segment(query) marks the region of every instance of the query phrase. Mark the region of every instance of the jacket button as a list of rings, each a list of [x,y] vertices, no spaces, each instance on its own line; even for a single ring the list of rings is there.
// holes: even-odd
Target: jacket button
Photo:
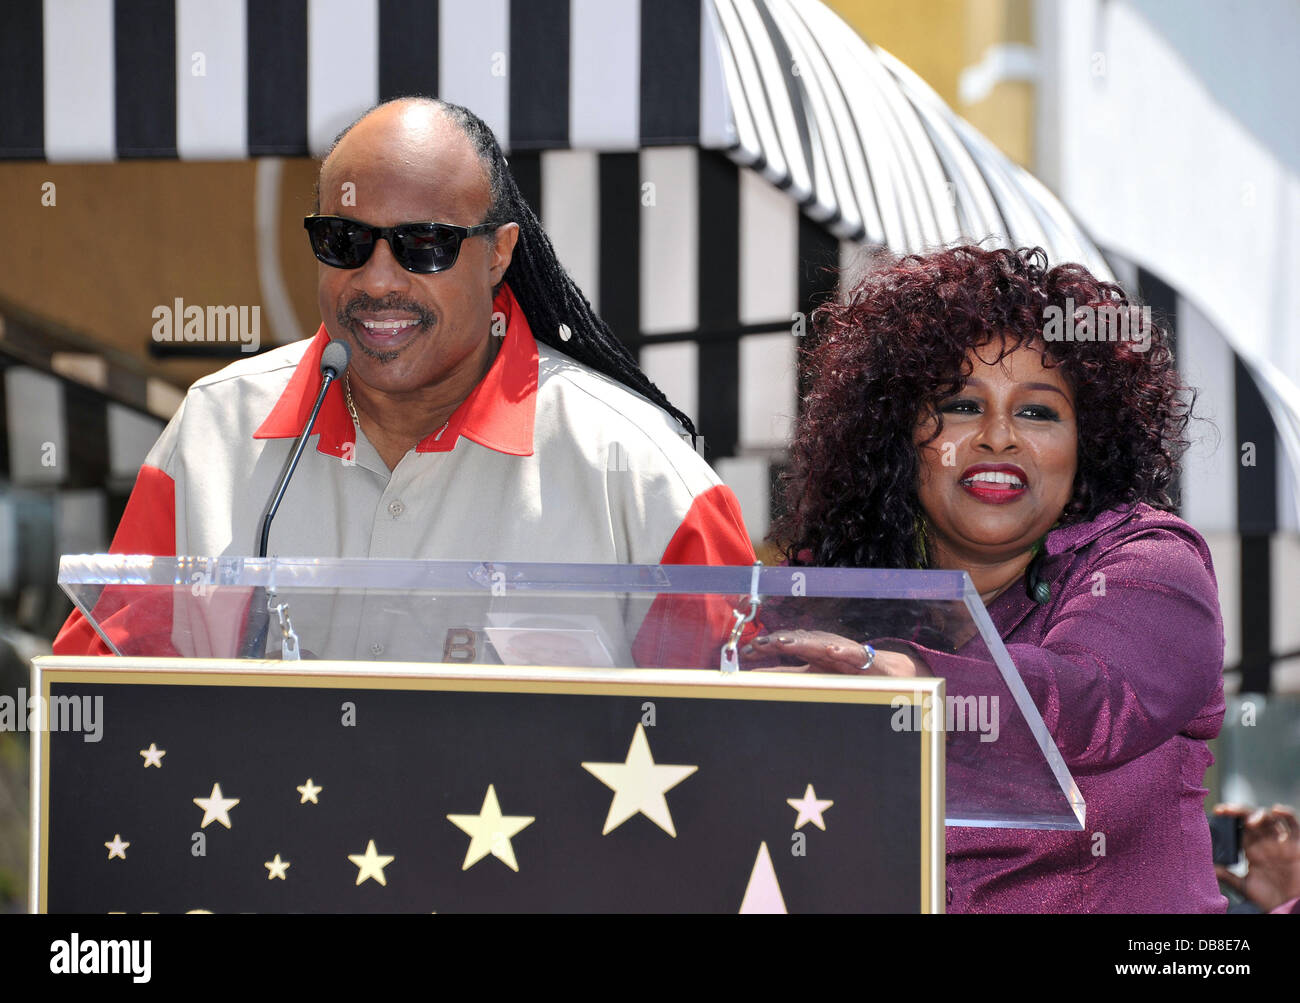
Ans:
[[[393,518],[398,518],[404,513],[404,507],[403,503],[397,500],[393,500],[388,506],[388,510]]]
[[[372,654],[377,656],[383,653],[384,649],[384,645],[379,642],[373,642],[370,646],[370,651]]]

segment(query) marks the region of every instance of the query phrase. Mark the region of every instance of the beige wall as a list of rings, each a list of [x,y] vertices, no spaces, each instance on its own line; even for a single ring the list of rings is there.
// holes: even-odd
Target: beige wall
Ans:
[[[146,372],[182,386],[230,361],[153,360],[149,355],[154,307],[182,298],[187,305],[262,305],[254,219],[256,163],[138,161],[98,165],[1,164],[0,177],[10,224],[22,239],[0,251],[0,303],[130,354]],[[315,167],[311,160],[285,160],[279,211],[279,264],[300,329],[293,336],[312,333],[319,322],[315,296],[316,267],[300,219],[309,210]],[[263,304],[261,312],[261,338],[264,344],[277,337]],[[54,183],[54,206],[41,204],[45,182]]]
[[[964,63],[965,17],[966,0],[827,0],[828,4],[866,40],[880,46],[901,60],[931,85],[948,104],[956,106],[958,76]]]
[[[970,104],[960,103],[956,106],[959,113],[1017,163],[1032,170],[1035,84],[1022,80],[1005,80],[996,84],[984,99]],[[975,65],[985,58],[991,47],[1010,43],[1033,47],[1030,0],[965,0],[967,31],[963,52],[966,66]]]
[[[925,80],[952,107],[1021,166],[1032,167],[1034,84],[1010,79],[996,84],[985,98],[967,105],[959,99],[959,81],[963,70],[981,63],[992,46],[1013,43],[1032,45],[1031,0],[825,0],[829,5],[865,38],[900,59]]]

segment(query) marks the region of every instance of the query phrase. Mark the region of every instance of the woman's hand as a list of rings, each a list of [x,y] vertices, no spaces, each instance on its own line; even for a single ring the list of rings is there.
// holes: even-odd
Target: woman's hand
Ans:
[[[756,665],[752,671],[854,674],[908,678],[930,674],[924,665],[903,652],[877,649],[870,668],[864,668],[870,657],[866,645],[826,631],[799,630],[783,631],[757,636],[740,651],[743,656],[757,657],[765,661],[782,656],[800,659],[803,664],[791,665]]]

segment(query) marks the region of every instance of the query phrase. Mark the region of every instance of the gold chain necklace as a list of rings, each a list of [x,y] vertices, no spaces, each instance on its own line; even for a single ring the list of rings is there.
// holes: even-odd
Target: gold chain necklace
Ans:
[[[351,391],[349,374],[345,373],[345,403],[355,426],[359,429],[359,419]]]
[[[358,414],[354,402],[350,386],[350,374],[345,373],[345,401],[347,408],[356,428],[359,429],[360,424]],[[435,439],[439,439],[449,426],[450,419],[448,419],[434,436]]]

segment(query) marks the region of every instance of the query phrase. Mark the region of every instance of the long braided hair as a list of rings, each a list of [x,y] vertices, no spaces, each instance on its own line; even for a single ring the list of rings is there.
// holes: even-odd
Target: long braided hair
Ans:
[[[396,101],[424,103],[440,108],[461,130],[474,147],[487,172],[492,202],[484,222],[499,224],[517,222],[519,233],[511,263],[504,276],[522,310],[536,339],[628,387],[670,413],[691,436],[694,444],[698,433],[691,419],[671,404],[661,390],[642,372],[632,354],[594,311],[586,297],[559,262],[553,246],[535,214],[518,189],[496,137],[485,122],[468,109],[430,96],[397,97],[376,107]],[[339,133],[321,164],[352,128],[374,108]],[[559,334],[563,324],[571,335],[566,341]]]

